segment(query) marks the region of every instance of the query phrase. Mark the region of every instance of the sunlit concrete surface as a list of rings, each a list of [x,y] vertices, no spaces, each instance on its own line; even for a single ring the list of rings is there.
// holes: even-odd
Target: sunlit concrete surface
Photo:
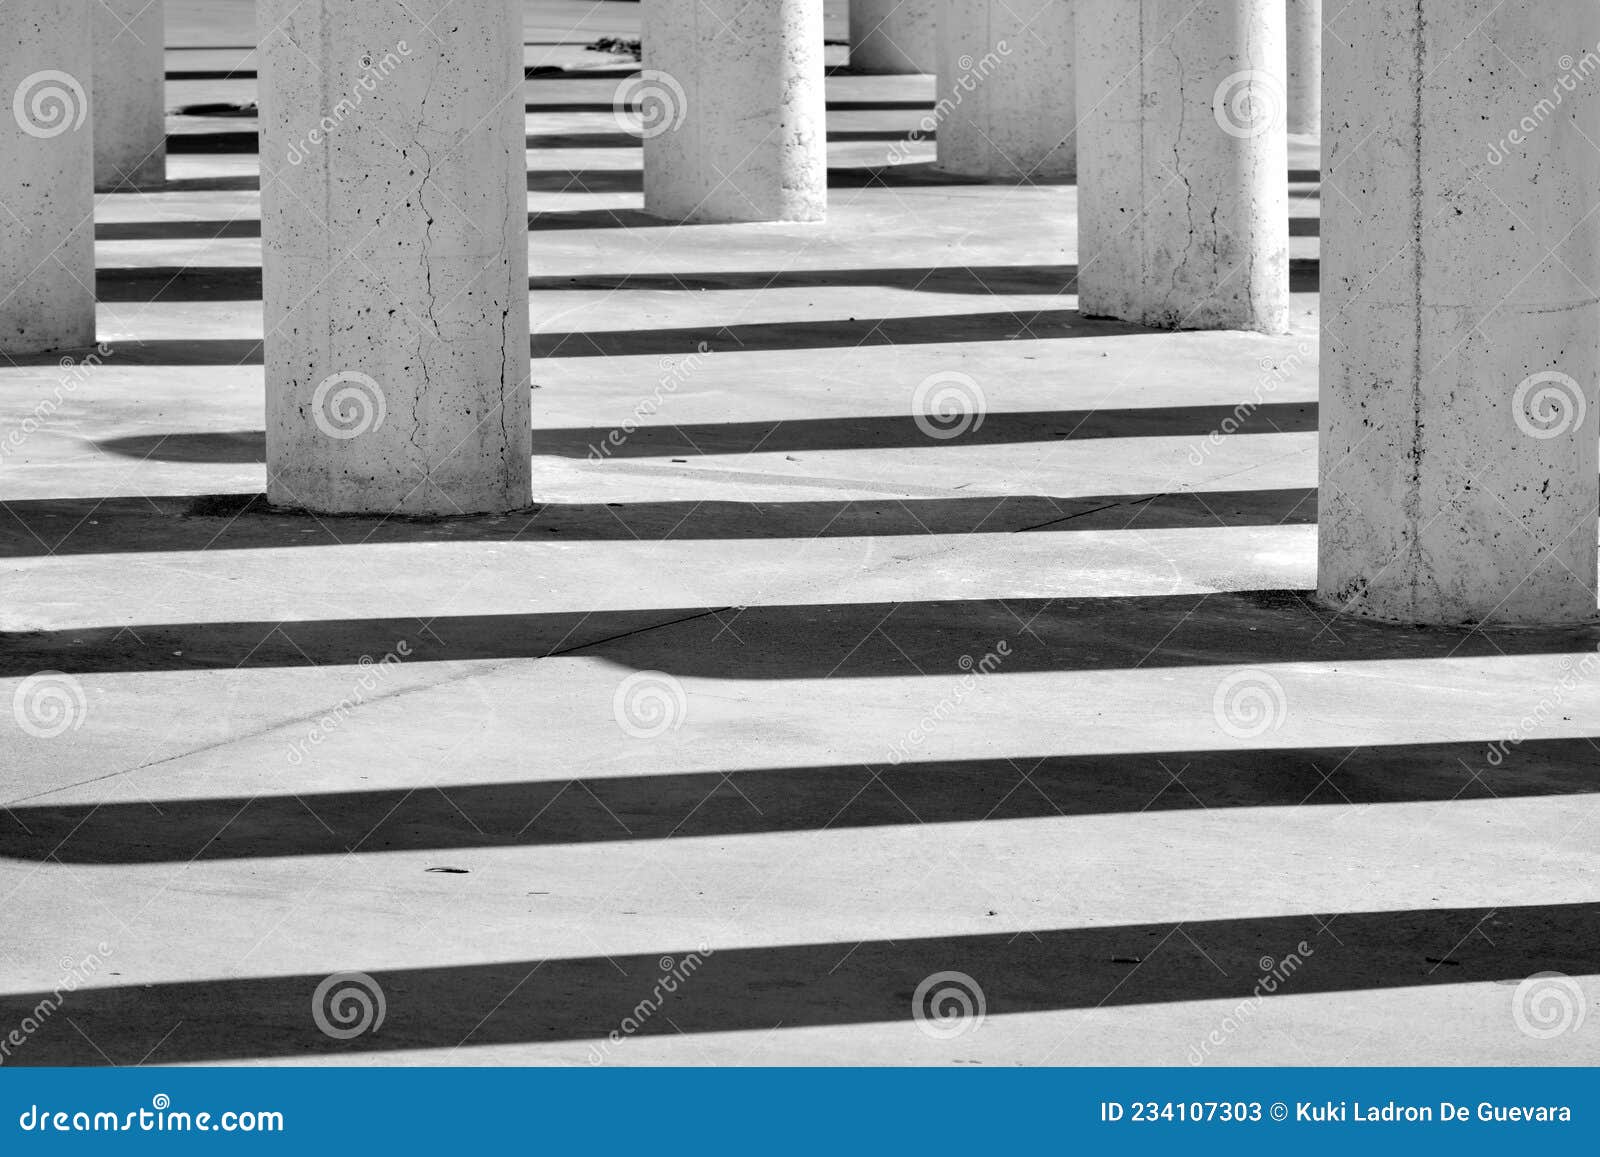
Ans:
[[[637,4],[529,3],[526,35],[534,508],[482,518],[310,517],[265,508],[259,213],[253,117],[203,111],[255,99],[249,20],[199,22],[213,1],[169,5],[169,184],[98,199],[99,337],[106,348],[0,362],[0,965],[0,1032],[36,1020],[6,1063],[719,1064],[1588,1064],[1600,1042],[1600,902],[1600,629],[1414,630],[1356,620],[1316,603],[1318,140],[1289,138],[1291,333],[1164,333],[1078,315],[1075,187],[950,181],[933,170],[935,141],[909,139],[934,102],[933,77],[850,75],[829,47],[829,216],[824,224],[673,226],[643,215],[640,148],[611,107],[631,64],[583,46],[637,27]],[[371,981],[385,1012],[347,1033],[313,997]],[[829,6],[828,39],[844,39],[843,6]]]

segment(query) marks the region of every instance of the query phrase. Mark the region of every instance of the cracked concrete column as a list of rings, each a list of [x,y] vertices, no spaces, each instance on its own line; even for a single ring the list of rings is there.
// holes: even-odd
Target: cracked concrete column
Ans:
[[[1329,26],[1323,171],[1319,586],[1322,598],[1348,613],[1418,624],[1583,622],[1595,618],[1600,457],[1596,387],[1600,374],[1600,247],[1599,56],[1600,8],[1590,0],[1505,4],[1497,0],[1349,0]]]
[[[95,98],[95,188],[102,191],[160,188],[166,177],[164,22],[164,0],[89,0],[95,37],[94,84]]]
[[[1077,172],[1074,7],[1078,0],[942,0],[939,26],[938,101],[935,111],[938,168],[955,175],[1039,182],[1070,180]]]
[[[1284,114],[1285,8],[1280,0],[1078,0],[1079,168],[1079,294],[1082,313],[1177,329],[1238,329],[1282,333],[1289,324],[1287,142]]]
[[[1287,102],[1288,132],[1298,134],[1314,134],[1320,131],[1322,56],[1322,22],[1323,0],[1287,0]]]
[[[95,342],[95,273],[93,243],[93,133],[90,104],[93,56],[88,0],[7,0],[0,26],[0,129],[0,354],[26,354],[88,346]]]
[[[630,127],[643,138],[645,212],[670,220],[702,222],[812,221],[825,217],[827,176],[822,0],[645,0],[643,7],[643,72],[619,90],[617,98],[635,103],[639,112]]]
[[[451,515],[516,509],[531,501],[531,449],[528,254],[521,8],[517,0],[261,0],[262,213],[268,491],[271,502],[321,511]]]
[[[938,19],[941,0],[849,0],[850,53],[849,62],[852,71],[883,74],[930,74],[935,72],[938,53]]]

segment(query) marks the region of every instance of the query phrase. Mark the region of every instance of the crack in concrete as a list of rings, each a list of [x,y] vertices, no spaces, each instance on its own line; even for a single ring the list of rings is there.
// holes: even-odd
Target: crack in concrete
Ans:
[[[440,679],[367,697],[358,707],[387,702],[421,692],[436,690],[492,674],[517,664],[569,656],[583,650],[734,610],[733,606],[720,606],[552,651],[542,656],[523,656],[500,661],[488,661],[485,665]],[[80,787],[87,786],[221,749],[278,732],[305,726],[308,719],[313,721],[331,713],[346,701],[342,700],[309,716],[300,716],[127,768],[73,782],[30,795],[0,802],[0,807],[9,807],[28,803]]]

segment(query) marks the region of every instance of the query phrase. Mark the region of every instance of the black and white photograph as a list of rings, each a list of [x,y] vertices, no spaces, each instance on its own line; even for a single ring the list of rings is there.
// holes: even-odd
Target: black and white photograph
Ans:
[[[458,1095],[553,1121],[539,1148],[749,1150],[747,1128],[620,1113],[633,1096],[789,1116],[771,1151],[958,1152],[1005,1144],[1429,1150],[1484,1141],[1593,1153],[1600,1015],[1600,0],[0,0],[0,1139],[20,1153],[83,1133],[264,1132],[301,1147],[335,1101],[434,1105]],[[436,1148],[426,1115],[351,1138],[399,1152]],[[984,1107],[985,1122],[888,1121],[903,1101]],[[454,1141],[526,1146],[495,1114]]]

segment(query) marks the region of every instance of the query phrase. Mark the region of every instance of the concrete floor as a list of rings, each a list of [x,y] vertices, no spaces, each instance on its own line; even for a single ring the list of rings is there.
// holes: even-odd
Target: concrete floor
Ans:
[[[1592,1063],[1600,1053],[1600,1011],[1552,1036],[1527,1031],[1530,974],[1556,970],[1590,1004],[1600,997],[1600,631],[1414,631],[1360,624],[1314,605],[1317,142],[1292,142],[1294,333],[1166,335],[1076,314],[1075,188],[941,183],[926,165],[880,166],[933,100],[931,78],[833,77],[831,211],[825,226],[670,227],[642,217],[638,152],[607,111],[624,68],[581,45],[637,21],[636,4],[530,3],[529,63],[563,69],[528,82],[536,490],[541,506],[507,518],[437,522],[303,517],[263,510],[258,217],[252,119],[176,114],[169,189],[99,202],[102,364],[78,374],[48,356],[0,368],[0,441],[53,395],[64,400],[0,465],[0,697],[28,696],[40,671],[61,672],[72,724],[56,737],[0,729],[0,1039],[95,953],[100,962],[4,1063],[204,1062],[829,1064]],[[171,108],[252,100],[247,4],[173,2]],[[318,1031],[309,1007],[320,980],[343,969],[370,973],[386,996],[382,1027],[343,1042]],[[919,983],[953,970],[980,986],[988,1016],[956,1036],[927,1032],[912,1012]],[[928,379],[982,391],[985,421],[958,438],[931,439],[912,418]],[[699,951],[699,970],[632,1034],[607,1042],[662,975]],[[622,726],[617,704],[644,680],[676,727]],[[654,396],[660,408],[604,462],[588,453]],[[1258,979],[1293,952],[1303,963],[1275,996],[1253,1001]],[[1211,438],[1239,402],[1261,402],[1239,434]]]

